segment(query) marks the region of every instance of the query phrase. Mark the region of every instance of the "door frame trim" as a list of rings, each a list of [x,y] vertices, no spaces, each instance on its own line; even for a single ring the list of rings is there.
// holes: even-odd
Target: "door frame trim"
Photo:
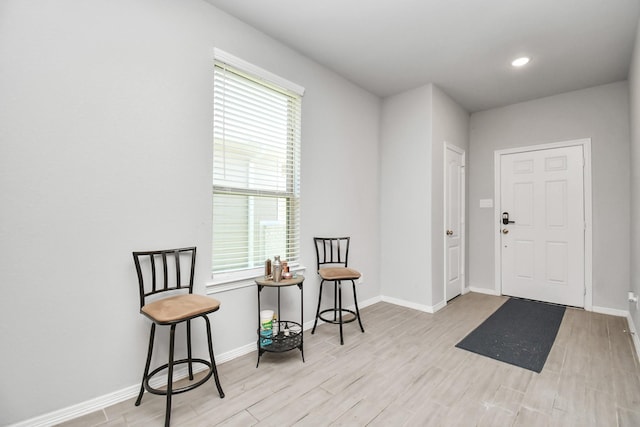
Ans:
[[[584,159],[583,178],[585,231],[584,232],[584,277],[585,283],[584,310],[593,311],[592,243],[592,177],[591,154],[591,138],[580,139],[498,150],[494,150],[494,223],[497,227],[494,233],[494,290],[498,295],[502,295],[501,265],[502,261],[501,241],[499,232],[501,216],[500,208],[501,204],[501,190],[500,186],[501,180],[501,156],[511,154],[575,146],[582,146]]]
[[[447,150],[449,149],[461,155],[461,192],[460,196],[461,200],[461,228],[460,232],[461,258],[460,272],[461,276],[461,284],[460,295],[465,294],[466,284],[466,209],[466,151],[462,148],[448,142],[444,140],[443,155],[443,213],[442,230],[443,236],[446,235],[447,202]],[[445,306],[447,303],[447,239],[443,237],[443,291]]]

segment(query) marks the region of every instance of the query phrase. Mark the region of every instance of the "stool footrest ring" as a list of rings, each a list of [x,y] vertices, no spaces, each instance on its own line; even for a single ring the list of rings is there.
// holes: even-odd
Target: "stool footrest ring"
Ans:
[[[203,364],[209,368],[208,373],[202,378],[195,382],[183,387],[177,388],[172,390],[172,395],[182,393],[196,388],[205,383],[213,374],[212,362],[206,360],[193,358],[194,359],[183,359],[173,362],[174,370],[177,365],[190,363],[188,362]],[[144,378],[143,384],[145,389],[150,393],[158,395],[166,395],[168,390],[162,389],[154,388],[149,385],[149,380],[158,373],[168,368],[168,364],[164,364],[152,371],[148,376]]]
[[[357,320],[357,315],[355,311],[343,308],[342,310],[338,309],[326,309],[319,312],[318,317],[325,322],[335,324],[340,324],[340,310],[348,315],[342,314],[342,323],[349,323]],[[333,313],[337,320],[329,319],[323,316],[326,313]]]

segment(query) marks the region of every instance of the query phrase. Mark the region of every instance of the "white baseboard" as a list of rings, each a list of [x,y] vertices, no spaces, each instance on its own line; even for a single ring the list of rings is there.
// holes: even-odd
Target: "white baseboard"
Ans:
[[[446,307],[447,303],[445,300],[442,301],[432,306],[432,313],[434,313],[440,310],[445,307]]]
[[[220,364],[248,354],[257,349],[256,340],[251,342],[240,347],[224,353],[215,356],[216,360],[216,364]]]
[[[620,317],[627,317],[630,315],[628,311],[624,310],[615,309],[609,308],[604,307],[592,306],[591,311],[595,312],[596,313],[610,315]]]
[[[8,427],[49,427],[94,412],[137,396],[140,389],[139,383],[120,390],[74,405],[11,425]],[[215,355],[216,366],[249,353],[256,350],[256,340],[243,346],[227,352]],[[186,367],[180,367],[174,371],[175,381],[185,378],[189,375]],[[151,386],[156,388],[166,384],[166,375],[163,379],[161,374],[159,377],[154,377],[150,383]],[[200,363],[193,366],[195,374],[208,368]]]
[[[442,301],[434,306],[425,305],[391,297],[386,296],[382,296],[381,301],[404,307],[405,307],[432,314],[446,306],[446,302]]]
[[[496,289],[485,288],[481,287],[469,286],[469,291],[472,292],[479,293],[496,296],[500,296],[500,293],[495,290]]]
[[[366,307],[377,303],[383,301],[383,297],[381,296],[377,296],[361,302],[359,302],[359,308],[364,308]],[[352,306],[351,309],[355,308],[356,307]]]
[[[11,425],[8,427],[49,427],[96,411],[136,396],[139,391],[139,384],[115,392],[52,412]]]

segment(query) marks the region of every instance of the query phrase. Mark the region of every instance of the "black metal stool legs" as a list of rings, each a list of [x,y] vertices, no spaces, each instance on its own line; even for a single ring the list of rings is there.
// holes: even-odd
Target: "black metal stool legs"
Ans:
[[[167,386],[166,395],[165,425],[165,427],[170,427],[171,407],[173,389],[173,376],[174,360],[175,338],[175,329],[176,325],[172,324],[170,328],[170,335],[169,356],[167,368],[168,368]]]
[[[333,319],[335,323],[337,320],[337,313],[335,310],[336,307],[338,307],[338,293],[340,281],[334,281],[334,306],[333,304],[334,310],[334,315]]]
[[[323,279],[320,284],[318,299],[318,303],[317,308],[316,315],[313,328],[311,334],[314,334],[317,324],[319,317],[320,319],[320,314],[321,300],[324,281]]]
[[[172,396],[195,388],[201,385],[205,382],[213,375],[221,399],[225,397],[219,378],[215,361],[210,322],[207,316],[203,315],[206,325],[209,356],[210,361],[192,357],[191,333],[190,320],[186,322],[187,324],[187,346],[188,358],[175,361],[175,331],[177,323],[170,324],[170,336],[168,362],[149,373],[152,356],[154,343],[156,323],[152,323],[147,357],[141,387],[135,405],[139,407],[145,390],[151,393],[161,395],[166,395],[165,422],[165,427],[170,427]],[[211,369],[205,376],[194,383],[187,386],[174,389],[174,366],[185,363],[188,365],[188,373],[190,381],[194,379],[193,372],[193,362],[203,364]],[[149,379],[164,369],[167,369],[167,379],[166,390],[153,388],[149,384]]]
[[[153,349],[155,330],[156,324],[152,322],[151,326],[149,344],[148,353],[142,380],[139,394],[135,403],[135,406],[139,406],[145,389],[145,382],[148,381],[148,376]]]
[[[344,343],[343,324],[352,322],[357,320],[360,328],[363,333],[365,332],[361,319],[358,305],[355,281],[351,279],[346,279],[352,281],[353,294],[355,310],[343,308],[342,295],[342,280],[334,280],[334,304],[332,308],[321,310],[321,301],[323,285],[325,280],[321,281],[315,320],[312,334],[314,333],[319,319],[323,320],[325,322],[339,325],[340,335],[340,342],[342,346]],[[349,314],[346,319],[344,317],[345,312]],[[333,314],[332,318],[326,316],[331,313]]]
[[[360,328],[363,333],[365,332],[361,321],[358,305],[356,291],[355,280],[350,280],[352,281],[354,300],[356,314]]]
[[[212,337],[211,333],[210,322],[207,316],[203,316],[205,320],[206,324],[209,354],[210,356],[211,367],[214,377],[215,382],[221,399],[225,397],[225,396],[220,383],[216,365],[214,355],[212,341]]]
[[[192,360],[193,360],[192,356],[191,335],[191,320],[186,321],[187,337],[187,357],[189,361],[188,366],[189,380],[193,380],[193,365]]]
[[[342,311],[343,313],[342,306],[342,291],[341,282],[337,280],[338,296],[338,310],[339,318],[340,340],[340,344],[342,345],[344,344],[343,335],[343,316]]]

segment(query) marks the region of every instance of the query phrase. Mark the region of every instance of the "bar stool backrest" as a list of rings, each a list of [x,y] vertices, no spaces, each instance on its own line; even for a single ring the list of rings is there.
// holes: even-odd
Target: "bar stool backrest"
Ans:
[[[133,256],[139,283],[140,305],[141,309],[146,303],[147,298],[165,293],[180,291],[187,291],[190,295],[193,291],[196,251],[196,247],[162,250],[133,252]]]
[[[316,250],[317,268],[319,270],[324,267],[330,267],[340,266],[347,267],[349,250],[350,237],[314,237],[314,241]]]

